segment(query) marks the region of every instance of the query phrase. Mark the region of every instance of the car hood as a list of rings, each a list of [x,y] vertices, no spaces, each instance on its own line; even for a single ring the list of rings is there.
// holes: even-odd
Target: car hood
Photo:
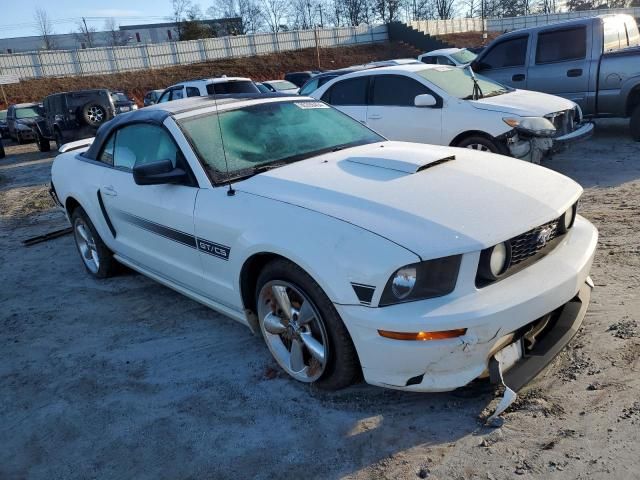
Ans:
[[[544,116],[548,114],[570,109],[574,108],[576,104],[569,100],[556,96],[543,93],[524,90],[515,90],[508,93],[487,98],[484,98],[470,102],[474,107],[483,110],[495,111],[520,116]]]
[[[549,169],[507,157],[465,149],[399,142],[384,142],[339,151],[281,167],[252,177],[235,185],[238,191],[253,194],[294,205],[339,219],[375,233],[414,252],[425,259],[480,250],[513,237],[558,217],[578,199],[583,189],[572,180]],[[298,232],[301,238],[312,232]],[[291,218],[291,225],[295,231],[295,218]]]
[[[32,127],[36,125],[37,123],[42,117],[28,117],[30,118],[18,119],[17,118],[16,123],[21,124]]]

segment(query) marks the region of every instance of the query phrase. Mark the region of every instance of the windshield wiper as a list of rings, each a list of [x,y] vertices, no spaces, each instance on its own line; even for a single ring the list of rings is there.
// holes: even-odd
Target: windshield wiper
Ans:
[[[471,98],[473,100],[477,100],[480,98],[484,98],[484,96],[481,89],[471,65],[469,65],[465,68],[468,68],[471,77],[473,82],[473,88]]]

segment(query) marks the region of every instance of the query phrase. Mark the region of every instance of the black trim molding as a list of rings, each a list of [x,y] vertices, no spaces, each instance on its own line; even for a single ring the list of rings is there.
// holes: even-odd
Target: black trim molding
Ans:
[[[375,291],[375,286],[368,285],[351,282],[352,287],[361,304],[366,305],[370,305]]]

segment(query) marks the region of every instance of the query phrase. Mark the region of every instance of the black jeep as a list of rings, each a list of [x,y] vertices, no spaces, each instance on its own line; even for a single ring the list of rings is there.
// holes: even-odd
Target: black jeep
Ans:
[[[92,89],[52,94],[46,97],[43,102],[44,108],[44,115],[35,128],[38,146],[41,151],[50,151],[49,140],[55,140],[58,149],[65,143],[95,136],[98,127],[119,113],[130,110],[133,106],[122,100],[124,96],[121,92],[117,94],[106,89]]]

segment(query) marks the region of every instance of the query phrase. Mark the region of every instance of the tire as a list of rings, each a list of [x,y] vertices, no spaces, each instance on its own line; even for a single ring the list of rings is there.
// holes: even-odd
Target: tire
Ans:
[[[465,138],[464,138],[455,145],[458,147],[463,148],[467,148],[476,150],[500,154],[504,153],[498,146],[495,142],[485,137],[481,136],[470,136]]]
[[[15,138],[17,143],[21,145],[25,143],[19,132],[16,132],[16,136]]]
[[[36,141],[40,152],[49,152],[50,150],[50,141],[40,135],[37,135],[37,139]]]
[[[59,150],[62,146],[64,143],[63,136],[62,138],[62,133],[56,127],[54,134],[56,146],[56,150]]]
[[[356,351],[350,336],[335,307],[320,287],[309,275],[296,265],[283,259],[273,261],[265,266],[258,278],[256,292],[256,303],[260,329],[269,349],[281,368],[294,378],[305,383],[311,383],[325,390],[337,390],[353,384],[360,376],[361,370]],[[278,294],[286,296],[293,311],[290,321],[286,321],[286,316],[279,307],[282,303],[277,302]],[[293,358],[301,358],[302,363],[296,362]],[[305,366],[301,371],[296,364]],[[294,349],[294,342],[300,347]],[[323,363],[317,358],[325,358]],[[301,353],[293,355],[294,350]]]
[[[82,107],[82,118],[86,124],[92,127],[98,127],[108,120],[110,120],[108,110],[105,106],[98,103],[92,103],[90,102]]]
[[[0,159],[5,158],[5,151],[3,143],[1,139],[0,140]]]
[[[630,120],[630,129],[632,138],[636,141],[640,141],[640,104],[634,108]]]
[[[90,274],[97,278],[106,278],[112,275],[115,271],[116,261],[113,257],[112,253],[104,243],[84,210],[78,206],[73,212],[71,219],[75,243],[81,258],[85,267]]]

